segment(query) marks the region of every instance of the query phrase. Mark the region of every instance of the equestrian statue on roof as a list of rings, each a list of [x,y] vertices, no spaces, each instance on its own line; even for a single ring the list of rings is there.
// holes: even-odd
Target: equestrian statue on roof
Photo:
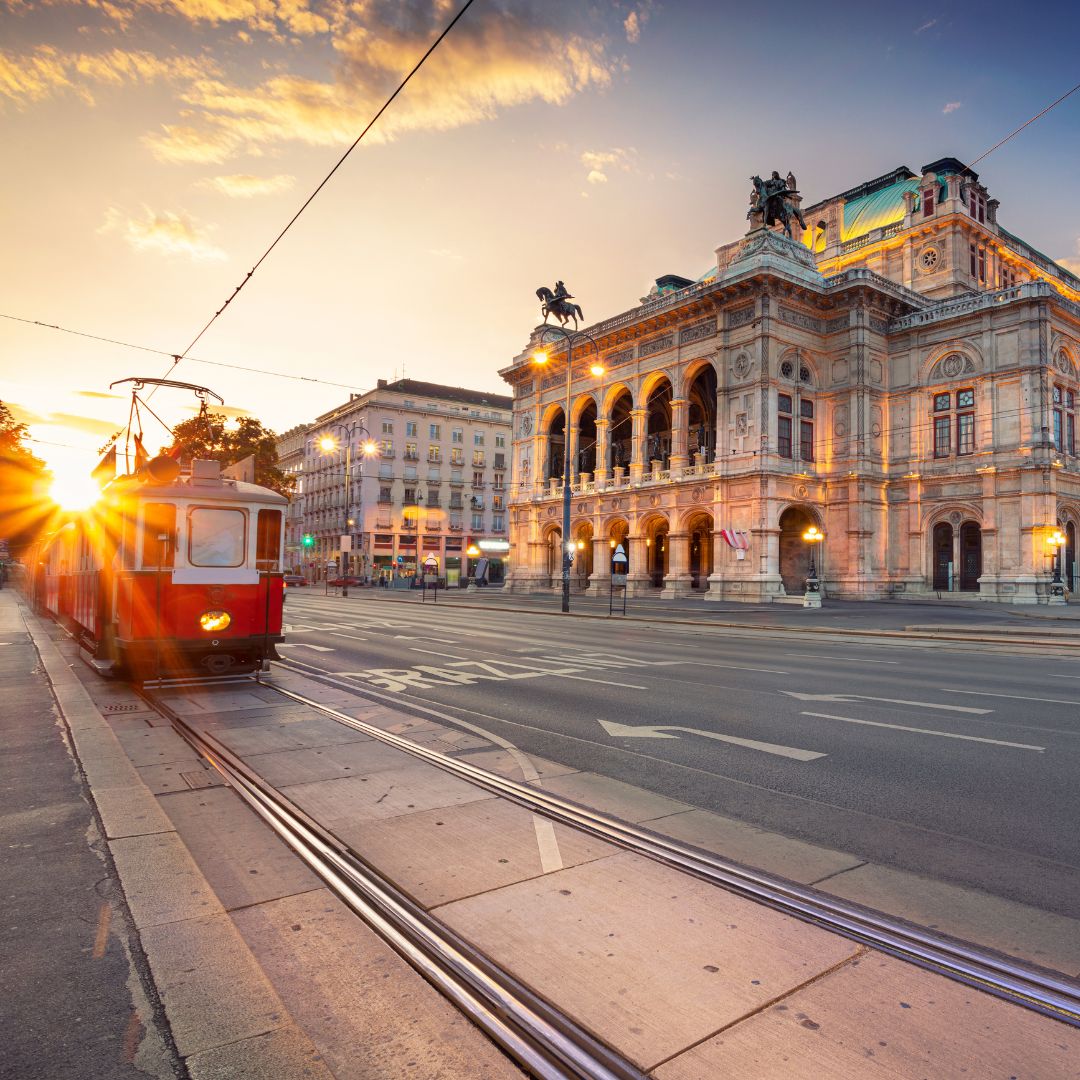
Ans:
[[[570,302],[574,297],[567,291],[564,281],[556,281],[554,292],[543,285],[536,290],[536,297],[542,301],[542,313],[546,325],[549,315],[555,315],[563,327],[569,319],[574,319],[574,330],[578,328],[578,320],[583,318],[581,307]]]
[[[796,200],[799,195],[794,175],[789,172],[786,178],[781,178],[778,172],[774,170],[770,178],[765,180],[756,175],[750,178],[754,188],[751,197],[751,204],[747,216],[756,226],[770,226],[780,223],[786,237],[792,239],[791,219],[795,218],[804,230],[808,227]]]

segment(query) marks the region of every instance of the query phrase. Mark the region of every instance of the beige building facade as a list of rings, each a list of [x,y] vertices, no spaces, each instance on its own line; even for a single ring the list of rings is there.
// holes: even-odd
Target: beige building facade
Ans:
[[[1001,227],[996,202],[979,177],[952,158],[913,171],[904,167],[802,210],[808,227],[789,239],[762,226],[716,251],[716,266],[699,280],[663,276],[639,306],[588,328],[573,340],[573,382],[567,406],[565,341],[541,326],[502,375],[512,387],[514,478],[510,507],[511,589],[536,592],[559,585],[563,455],[570,446],[575,590],[606,595],[616,545],[628,552],[628,590],[634,594],[728,600],[801,602],[812,552],[802,536],[812,524],[825,535],[813,552],[824,595],[849,598],[952,597],[1027,603],[1048,602],[1054,570],[1075,591],[1080,502],[1076,428],[1080,386],[1080,279]],[[542,370],[532,359],[542,342],[551,359]],[[589,373],[599,358],[604,375]]]

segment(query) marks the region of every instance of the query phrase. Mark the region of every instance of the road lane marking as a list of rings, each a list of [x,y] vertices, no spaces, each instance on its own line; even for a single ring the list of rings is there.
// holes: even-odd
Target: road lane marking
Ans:
[[[689,659],[679,662],[687,664],[734,670],[752,671],[781,674],[791,674],[785,670],[756,667],[738,664],[729,664],[714,662]]]
[[[334,636],[342,638],[367,641],[370,640],[370,635],[351,634],[339,632],[331,632],[330,636]]]
[[[993,710],[901,699],[897,699],[855,694],[811,694],[782,690],[779,693],[804,701],[819,701],[843,703],[852,703],[860,701],[880,702],[932,709],[983,715],[990,714]]]
[[[1054,674],[1050,674],[1050,677],[1055,677],[1073,679],[1080,679],[1080,675]]]
[[[946,692],[978,696],[986,696],[1036,702],[1057,703],[1075,706],[1080,706],[1080,701],[1072,700],[1035,697],[1028,695],[1016,695],[946,688],[938,688],[942,691]]]
[[[320,652],[328,652],[337,651],[332,648],[306,643],[296,643],[292,644],[286,643],[278,643],[278,648],[292,649],[301,648],[305,648]]]
[[[99,917],[92,956],[96,959],[102,959],[106,951],[111,918],[111,906],[107,903],[103,902],[99,911]]]
[[[627,725],[600,719],[598,722],[608,734],[614,737],[679,739],[678,735],[666,734],[671,731],[695,735],[744,747],[775,755],[802,761],[811,761],[827,756],[826,754],[764,742],[675,725]]]
[[[900,661],[875,660],[870,658],[838,657],[830,656],[826,654],[816,654],[786,653],[785,656],[804,657],[809,658],[829,660],[839,660],[844,661],[894,665],[899,665]]]
[[[804,711],[800,715],[832,719],[860,725],[873,726],[897,730],[989,744],[1007,747],[1043,752],[1046,748],[1039,746],[1015,743],[999,740],[907,726],[813,712]]]

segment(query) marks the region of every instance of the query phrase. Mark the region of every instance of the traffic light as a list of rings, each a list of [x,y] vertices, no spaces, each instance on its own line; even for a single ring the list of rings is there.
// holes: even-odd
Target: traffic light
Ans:
[[[303,547],[308,548],[312,547],[314,544],[314,537],[310,534],[304,534],[302,541]]]

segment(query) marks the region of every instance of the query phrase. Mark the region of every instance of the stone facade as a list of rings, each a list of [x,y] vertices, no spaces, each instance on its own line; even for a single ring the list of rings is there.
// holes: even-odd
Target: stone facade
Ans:
[[[299,478],[287,519],[287,560],[296,569],[316,578],[339,570],[340,536],[352,536],[351,574],[371,578],[411,578],[428,557],[435,556],[443,577],[452,584],[469,575],[469,546],[476,543],[490,562],[493,581],[501,575],[505,560],[508,491],[510,472],[510,397],[407,379],[379,382],[375,390],[352,396],[346,403],[282,436],[277,445],[282,468]],[[345,430],[353,432],[348,499],[345,488]],[[325,435],[335,439],[337,448],[327,453],[319,444]],[[376,443],[374,455],[363,454],[368,442]],[[301,546],[304,534],[313,538],[311,547]]]
[[[1080,470],[1076,434],[1080,387],[1080,280],[1001,228],[996,205],[975,174],[946,158],[916,174],[904,168],[804,210],[809,229],[792,241],[760,227],[717,251],[716,268],[696,282],[667,275],[639,307],[593,326],[573,341],[573,376],[567,424],[566,347],[559,335],[536,328],[525,350],[501,373],[514,390],[511,589],[536,591],[558,585],[565,438],[570,446],[575,589],[606,594],[614,545],[627,548],[630,594],[701,595],[707,600],[800,601],[811,555],[802,533],[815,524],[825,535],[813,553],[825,595],[857,598],[962,596],[1029,604],[1048,601],[1053,566],[1048,538],[1059,528],[1069,541],[1056,561],[1069,589],[1077,587],[1076,536],[1080,523]],[[541,370],[531,359],[542,340],[553,361]],[[598,354],[605,374],[589,374]]]

